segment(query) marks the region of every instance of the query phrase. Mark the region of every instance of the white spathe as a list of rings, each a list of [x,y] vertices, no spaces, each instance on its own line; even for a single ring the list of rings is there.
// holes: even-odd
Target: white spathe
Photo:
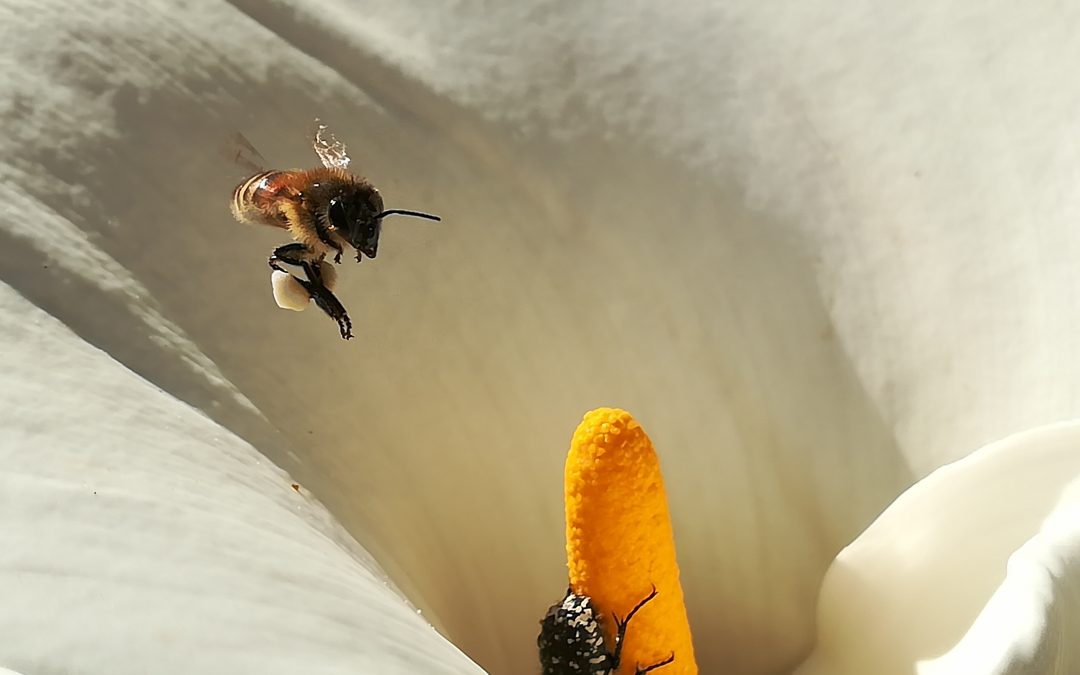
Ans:
[[[1080,520],[1080,423],[1067,423],[1025,432],[997,442],[938,470],[909,489],[837,557],[825,578],[818,613],[819,639],[814,653],[797,673],[801,675],[911,675],[991,675],[1076,672],[1080,669],[1075,630],[1080,621]]]
[[[583,411],[602,404],[629,408],[646,425],[662,455],[700,663],[710,672],[775,673],[797,666],[813,644],[815,599],[828,564],[902,491],[930,471],[995,439],[1080,411],[1079,154],[1070,140],[1080,133],[1080,5],[1052,2],[739,1],[662,5],[644,0],[531,0],[491,3],[311,0],[95,0],[73,9],[71,0],[0,0],[0,192],[0,274],[7,284],[126,366],[238,434],[315,494],[454,643],[494,674],[523,672],[535,666],[536,620],[563,589],[561,474],[568,438]],[[343,264],[338,295],[351,314],[357,339],[346,343],[322,312],[287,313],[276,308],[265,259],[286,233],[232,223],[227,200],[244,171],[221,158],[220,145],[240,130],[263,152],[270,168],[307,167],[316,161],[306,134],[316,116],[329,123],[391,207],[415,208],[444,216],[441,224],[401,220],[384,230],[377,261]],[[110,429],[117,449],[166,467],[119,425]],[[106,623],[70,625],[55,638],[91,640]],[[266,549],[246,539],[237,567],[262,565]],[[18,446],[14,476],[46,461]],[[94,397],[94,380],[52,384]],[[349,643],[363,654],[386,633]],[[217,490],[207,499],[216,510],[232,504]],[[4,402],[27,395],[14,385],[0,391]],[[122,521],[139,516],[139,504],[124,502]],[[23,534],[33,531],[38,511],[24,514]],[[96,615],[109,614],[108,595],[98,595]],[[98,550],[66,549],[73,562]]]
[[[1032,673],[1071,673],[1080,669],[1075,627],[1080,598],[1080,520],[1074,497],[1070,504],[1057,508],[1042,531],[1010,557],[1006,579],[993,595],[965,637],[947,654],[938,659],[919,664],[919,675],[953,675],[957,673],[985,673],[993,675],[1028,675]]]
[[[0,428],[0,531],[5,539],[0,558],[0,588],[5,589],[0,621],[0,663],[27,673],[107,673],[111,675],[259,674],[414,674],[479,675],[483,672],[441,636],[401,596],[379,568],[308,491],[234,435],[81,340],[4,284],[0,286],[0,372],[4,373],[3,423]]]

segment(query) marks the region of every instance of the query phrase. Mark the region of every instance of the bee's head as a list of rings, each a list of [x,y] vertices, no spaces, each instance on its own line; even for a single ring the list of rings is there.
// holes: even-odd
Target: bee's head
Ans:
[[[360,253],[370,258],[376,257],[381,229],[381,214],[383,205],[380,195],[372,189],[343,194],[330,199],[327,215],[330,225]]]
[[[363,255],[372,258],[376,257],[383,218],[390,215],[405,215],[435,220],[442,220],[437,216],[418,212],[393,209],[384,211],[381,197],[375,189],[370,187],[353,193],[331,198],[327,214],[329,222],[339,234]]]

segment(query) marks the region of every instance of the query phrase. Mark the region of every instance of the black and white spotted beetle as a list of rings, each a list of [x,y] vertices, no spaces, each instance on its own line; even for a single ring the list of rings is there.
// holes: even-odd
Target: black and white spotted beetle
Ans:
[[[604,639],[599,616],[594,613],[590,597],[576,594],[569,587],[565,598],[550,608],[541,623],[541,630],[537,640],[543,675],[616,675],[620,665],[622,647],[628,624],[635,614],[658,594],[654,585],[651,593],[634,607],[623,620],[613,614],[616,627],[615,646],[613,651],[608,649]],[[636,666],[636,675],[643,675],[674,662],[674,653],[664,660],[646,667]]]

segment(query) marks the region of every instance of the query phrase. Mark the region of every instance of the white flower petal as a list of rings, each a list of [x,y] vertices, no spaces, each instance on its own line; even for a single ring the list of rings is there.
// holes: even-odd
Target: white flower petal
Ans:
[[[0,370],[4,375],[0,396],[0,588],[4,588],[0,625],[0,662],[29,673],[64,672],[124,674],[250,673],[292,675],[297,673],[480,674],[481,670],[431,628],[391,585],[374,561],[339,526],[305,488],[294,489],[288,477],[240,439],[93,348],[0,283]]]
[[[1005,580],[991,598],[967,634],[948,654],[920,665],[918,671],[922,675],[988,674],[997,675],[1027,675],[1033,673],[1071,673],[1080,671],[1079,633],[1077,627],[1080,622],[1080,510],[1074,496],[1070,504],[1059,506],[1051,518],[1057,525],[1049,524],[1010,557]]]
[[[1080,665],[1074,646],[1080,638],[1080,605],[1075,601],[1080,580],[1080,528],[1075,523],[1080,507],[1080,424],[1061,424],[1021,433],[991,445],[938,470],[906,491],[857,539],[837,556],[825,579],[819,604],[817,647],[798,673],[802,675],[910,674],[917,666],[924,673],[957,673],[1074,672]],[[1023,671],[1029,664],[1061,666],[1060,671]]]

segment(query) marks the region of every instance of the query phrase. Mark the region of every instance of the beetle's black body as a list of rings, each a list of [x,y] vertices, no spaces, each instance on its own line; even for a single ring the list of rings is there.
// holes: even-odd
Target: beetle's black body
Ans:
[[[613,614],[616,624],[615,649],[609,649],[605,641],[599,615],[595,613],[590,597],[576,594],[570,588],[561,601],[551,606],[541,623],[541,630],[537,640],[543,675],[616,675],[620,665],[622,647],[628,625],[633,616],[658,594],[655,587],[650,594],[633,608],[623,620]],[[669,658],[646,667],[637,666],[635,675],[642,675],[673,662],[675,657],[673,653]]]

